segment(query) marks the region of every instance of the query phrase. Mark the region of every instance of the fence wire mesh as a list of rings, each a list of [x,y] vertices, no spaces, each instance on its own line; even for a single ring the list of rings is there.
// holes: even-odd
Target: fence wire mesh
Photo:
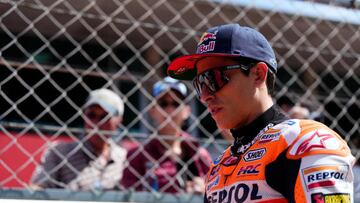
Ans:
[[[54,140],[71,138],[77,140],[82,132],[83,113],[82,108],[89,91],[103,87],[113,89],[125,101],[125,113],[123,125],[115,139],[119,140],[126,134],[132,141],[138,141],[143,145],[149,141],[157,127],[149,119],[148,114],[153,104],[154,98],[151,93],[151,88],[154,83],[164,77],[167,65],[176,56],[193,53],[199,37],[207,28],[224,23],[237,23],[255,28],[264,34],[274,47],[280,67],[276,84],[275,100],[280,105],[301,105],[309,109],[311,117],[326,124],[343,136],[352,149],[355,156],[359,158],[360,72],[360,11],[356,9],[356,1],[290,1],[202,0],[109,0],[105,1],[87,0],[68,1],[64,0],[0,0],[0,65],[0,94],[1,146],[0,150],[1,188],[20,187],[29,189],[29,181],[33,168],[39,164],[39,158],[44,150],[49,147]],[[192,112],[184,129],[200,140],[202,146],[209,150],[214,159],[228,144],[203,106],[197,101],[191,85],[186,83],[191,92],[185,100],[191,104]],[[183,165],[181,173],[186,173],[188,163],[179,162]],[[6,158],[13,154],[15,150],[22,158]],[[146,177],[140,177],[140,184],[146,185]],[[30,138],[37,143],[29,146]]]

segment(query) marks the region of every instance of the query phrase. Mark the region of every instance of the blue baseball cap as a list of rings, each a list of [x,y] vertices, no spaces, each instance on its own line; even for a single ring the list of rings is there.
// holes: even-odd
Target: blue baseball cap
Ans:
[[[252,28],[240,26],[239,24],[226,24],[211,28],[202,35],[197,46],[196,54],[182,56],[177,58],[171,62],[167,70],[168,75],[174,78],[184,80],[191,80],[198,74],[206,70],[198,71],[196,65],[197,61],[206,57],[218,56],[231,57],[236,57],[254,60],[264,62],[268,65],[270,70],[275,73],[277,72],[277,64],[275,54],[271,46],[265,37],[259,32]]]
[[[166,92],[170,90],[173,90],[177,92],[182,96],[185,98],[187,94],[187,90],[186,85],[179,81],[173,78],[169,77],[165,77],[164,79],[159,81],[154,84],[152,91],[152,95],[155,97],[157,97],[164,94]]]

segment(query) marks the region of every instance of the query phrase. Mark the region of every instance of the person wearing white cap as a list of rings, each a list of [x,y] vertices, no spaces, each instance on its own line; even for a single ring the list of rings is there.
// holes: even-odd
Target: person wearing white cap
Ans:
[[[65,188],[73,190],[90,190],[117,189],[122,176],[127,150],[116,144],[111,138],[113,134],[117,133],[117,130],[122,121],[124,110],[124,104],[121,98],[111,90],[102,88],[92,91],[83,107],[84,117],[84,126],[85,132],[78,141],[67,143],[57,143],[48,150],[44,155],[32,178],[31,183],[34,188]]]

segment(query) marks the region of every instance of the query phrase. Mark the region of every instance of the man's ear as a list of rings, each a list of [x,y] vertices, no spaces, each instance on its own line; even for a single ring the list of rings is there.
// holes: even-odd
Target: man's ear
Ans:
[[[255,84],[258,85],[263,84],[261,83],[266,83],[267,76],[268,70],[268,66],[263,62],[258,62],[254,67],[250,69],[251,73],[254,76],[255,80]]]

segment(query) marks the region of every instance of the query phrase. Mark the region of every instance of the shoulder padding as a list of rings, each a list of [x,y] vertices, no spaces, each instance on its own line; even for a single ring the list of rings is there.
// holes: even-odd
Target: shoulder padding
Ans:
[[[349,155],[350,151],[345,141],[335,132],[323,124],[315,121],[309,120],[299,120],[300,131],[294,140],[290,145],[286,156],[290,159],[298,159],[307,156],[315,155],[320,154],[329,154],[334,155],[345,156]]]

